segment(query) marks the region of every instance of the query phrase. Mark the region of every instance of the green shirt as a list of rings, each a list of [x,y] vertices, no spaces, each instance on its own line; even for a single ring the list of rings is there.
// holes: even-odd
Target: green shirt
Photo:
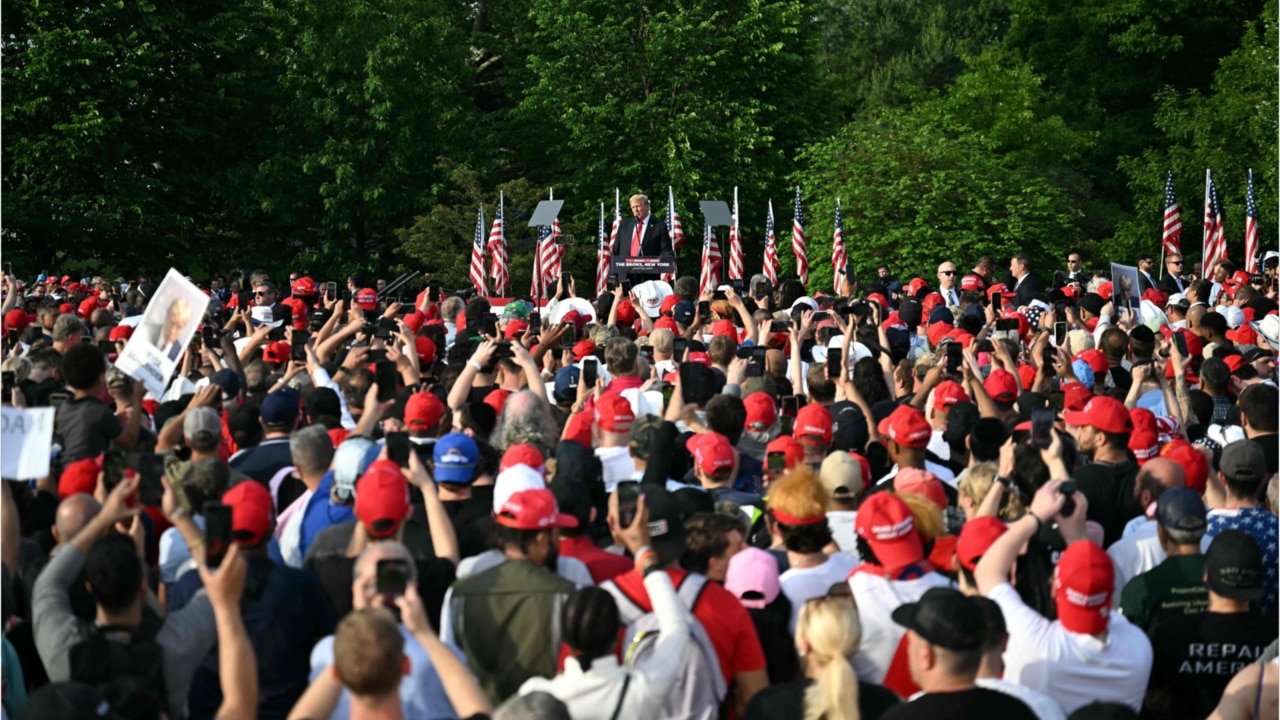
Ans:
[[[1169,557],[1151,570],[1135,577],[1124,588],[1121,598],[1121,610],[1124,616],[1149,635],[1163,622],[1202,614],[1207,611],[1208,603],[1207,589],[1204,580],[1204,555],[1196,554]]]

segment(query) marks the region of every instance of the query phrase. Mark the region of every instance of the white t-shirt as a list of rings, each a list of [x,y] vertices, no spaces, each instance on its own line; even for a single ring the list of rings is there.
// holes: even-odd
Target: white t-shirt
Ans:
[[[827,513],[828,524],[834,541],[841,551],[857,559],[857,552],[855,524],[857,512],[849,510],[834,510]]]
[[[906,629],[892,620],[891,613],[900,605],[918,601],[927,590],[936,587],[951,587],[951,582],[940,573],[930,572],[918,578],[909,580],[889,580],[870,573],[857,573],[848,579],[862,626],[862,639],[853,660],[854,669],[859,679],[867,682],[882,683]]]
[[[950,447],[943,438],[943,431],[934,429],[932,433],[926,450],[933,453],[942,460],[950,460]]]
[[[792,567],[778,576],[782,591],[791,603],[790,631],[794,633],[799,611],[802,604],[809,599],[826,595],[832,586],[845,581],[850,573],[859,563],[858,559],[843,552],[830,554],[824,563],[816,566],[803,568]]]
[[[603,480],[606,492],[611,493],[616,489],[618,483],[631,480],[636,472],[635,463],[628,447],[603,447],[594,449],[594,453],[601,463],[603,471]]]
[[[1142,705],[1153,661],[1152,647],[1144,632],[1130,623],[1119,612],[1111,611],[1108,630],[1101,638],[1067,631],[1059,621],[1051,621],[1026,605],[1013,587],[1005,582],[992,590],[987,596],[1000,606],[1010,635],[1005,655],[1005,680],[1043,692],[1054,699],[1067,714],[1095,701],[1124,703],[1138,712]]]
[[[1136,576],[1149,571],[1165,560],[1167,556],[1160,544],[1157,532],[1157,521],[1149,520],[1135,528],[1134,532],[1118,540],[1106,550],[1112,560],[1115,573],[1115,581],[1113,597],[1113,606],[1118,605],[1121,593],[1125,585]]]

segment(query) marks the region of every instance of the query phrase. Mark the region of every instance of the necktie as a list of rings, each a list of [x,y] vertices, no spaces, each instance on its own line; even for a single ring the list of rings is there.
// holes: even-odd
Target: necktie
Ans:
[[[631,246],[630,257],[636,257],[640,256],[641,241],[644,225],[643,220],[638,220]]]

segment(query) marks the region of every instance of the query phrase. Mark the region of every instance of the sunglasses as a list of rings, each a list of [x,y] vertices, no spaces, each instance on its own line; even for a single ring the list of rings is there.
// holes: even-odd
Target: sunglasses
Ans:
[[[1069,265],[1070,264],[1080,264],[1081,261],[1078,259],[1074,259],[1072,260],[1068,260]]]
[[[950,271],[940,271],[940,274],[948,276],[952,276],[956,274],[956,271],[952,270]]]
[[[1183,261],[1179,260],[1177,261],[1173,261],[1171,260],[1167,263],[1171,265],[1176,265],[1180,266],[1183,265]]]
[[[268,294],[271,294],[270,291],[256,291],[252,294],[255,296],[264,296]]]

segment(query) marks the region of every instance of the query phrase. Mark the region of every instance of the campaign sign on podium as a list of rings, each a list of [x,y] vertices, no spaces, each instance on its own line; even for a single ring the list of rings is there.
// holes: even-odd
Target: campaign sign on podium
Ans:
[[[652,275],[656,276],[662,273],[676,273],[675,259],[669,255],[662,256],[648,256],[626,257],[615,256],[612,258],[611,273],[621,279],[633,274]]]

